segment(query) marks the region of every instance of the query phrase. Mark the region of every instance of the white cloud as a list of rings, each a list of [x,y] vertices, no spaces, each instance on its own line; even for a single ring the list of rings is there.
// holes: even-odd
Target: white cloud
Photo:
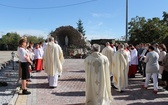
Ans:
[[[107,13],[92,13],[92,17],[97,18],[111,18],[119,15],[118,14],[118,13],[113,14]]]
[[[102,13],[92,13],[92,17],[98,18],[102,18],[100,17],[105,18],[111,18],[113,16],[111,14],[105,13],[100,14]]]

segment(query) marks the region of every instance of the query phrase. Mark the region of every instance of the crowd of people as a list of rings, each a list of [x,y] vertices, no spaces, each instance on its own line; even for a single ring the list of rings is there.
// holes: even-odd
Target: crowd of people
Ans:
[[[50,88],[54,88],[57,86],[58,76],[59,75],[61,75],[62,69],[62,63],[64,59],[61,47],[57,44],[56,43],[53,37],[52,37],[47,40],[50,42],[45,41],[44,43],[40,42],[35,45],[31,42],[27,42],[27,38],[23,38],[19,41],[18,54],[17,53],[19,60],[19,78],[23,79],[22,80],[22,94],[27,95],[32,93],[28,91],[27,90],[27,86],[28,82],[31,82],[31,73],[34,72],[39,72],[43,70],[48,74],[48,79]]]
[[[111,91],[111,87],[112,87],[117,90],[115,91],[123,92],[128,86],[129,78],[136,78],[136,73],[139,72],[144,78],[145,80],[143,85],[142,83],[142,89],[147,89],[149,81],[152,80],[154,85],[153,93],[157,95],[158,89],[158,80],[160,85],[161,83],[165,85],[165,89],[168,90],[168,54],[166,54],[167,49],[165,45],[163,44],[157,44],[142,43],[136,46],[130,45],[126,43],[122,44],[117,44],[113,45],[108,42],[107,41],[105,49],[104,47],[101,52],[100,45],[96,44],[92,44],[92,54],[88,56],[85,60],[86,80],[86,105],[110,105],[110,101],[112,100]]]
[[[154,88],[153,93],[157,95],[158,89],[158,80],[160,84],[165,85],[165,89],[168,90],[168,56],[166,46],[163,44],[153,44],[145,43],[147,44],[142,43],[136,46],[132,45],[128,45],[127,43],[121,44],[117,44],[113,45],[107,42],[106,47],[101,50],[99,44],[93,44],[91,48],[92,52],[89,56],[86,57],[84,61],[86,77],[86,105],[110,105],[111,100],[112,102],[111,87],[116,88],[116,91],[123,92],[128,86],[129,78],[136,78],[136,73],[139,72],[145,79],[144,83],[141,88],[148,89],[148,84],[152,76],[153,85],[154,83]],[[62,65],[64,61],[63,52],[61,48],[55,41],[53,37],[49,37],[48,42],[40,43],[35,45],[31,42],[27,43],[27,39],[24,38],[19,41],[18,54],[20,65],[20,71],[19,75],[22,80],[22,93],[26,95],[31,94],[27,89],[27,83],[31,81],[30,78],[31,78],[30,73],[33,71],[39,72],[43,70],[47,73],[49,86],[51,88],[57,88],[58,78],[62,73]]]

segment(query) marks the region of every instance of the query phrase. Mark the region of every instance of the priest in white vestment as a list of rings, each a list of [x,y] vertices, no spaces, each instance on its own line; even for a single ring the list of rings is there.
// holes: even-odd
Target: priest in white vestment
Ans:
[[[112,61],[113,63],[112,59],[114,54],[114,51],[112,47],[111,48],[109,41],[108,43],[107,41],[106,46],[102,51],[102,54],[106,56],[108,58],[109,62],[109,68],[111,76],[112,76],[113,72],[112,74],[113,71],[112,70]]]
[[[54,88],[57,87],[58,77],[58,75],[62,73],[62,65],[64,60],[63,53],[61,47],[57,44],[54,43],[54,39],[55,38],[51,37],[49,38],[49,42],[46,47],[44,51],[43,64],[45,72],[48,74],[49,86],[50,88]]]
[[[128,79],[127,80],[128,73],[128,66],[127,68],[128,64],[128,60],[127,55],[124,49],[124,45],[120,44],[119,46],[118,44],[118,51],[114,54],[113,59],[115,62],[113,62],[113,70],[114,70],[113,74],[114,72],[113,77],[113,82],[115,87],[117,87],[119,92],[122,92],[124,88],[125,89],[127,87]],[[125,71],[126,69],[127,71]]]
[[[85,63],[86,81],[86,105],[110,105],[110,103],[112,99],[111,91],[110,78],[109,66],[109,62],[107,57],[100,53],[99,54],[100,48],[100,46],[96,44],[93,44],[92,48],[93,52],[91,55],[86,58],[84,63]]]
[[[125,59],[127,60],[127,66],[125,70],[125,80],[126,84],[125,82],[125,87],[128,87],[128,76],[129,68],[131,59],[130,55],[131,57],[130,52],[128,48],[130,46],[126,43],[124,43],[124,50],[126,54],[126,55]]]

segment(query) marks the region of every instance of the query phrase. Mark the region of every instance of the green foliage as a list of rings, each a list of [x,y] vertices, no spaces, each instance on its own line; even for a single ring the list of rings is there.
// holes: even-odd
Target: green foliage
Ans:
[[[27,37],[27,41],[30,42],[30,41],[36,44],[41,42],[45,42],[44,41],[43,37],[40,37],[28,35],[29,36],[25,36]]]
[[[85,35],[85,31],[83,27],[83,24],[81,19],[79,19],[77,25],[77,29],[84,37]]]
[[[163,20],[159,19],[161,18],[156,17],[151,19],[147,19],[147,21],[144,17],[140,17],[136,16],[135,18],[132,18],[128,25],[129,25],[128,30],[129,28],[129,43],[135,44],[142,43],[161,43],[168,35],[168,27],[167,23],[168,19],[167,21],[165,21],[165,17],[164,16],[168,16],[168,14],[165,15],[164,11],[163,13]]]
[[[11,45],[10,46],[12,50],[17,49],[18,43],[20,39],[20,35],[16,33],[8,33],[5,35],[3,35],[1,40],[2,40],[1,44],[7,45]]]
[[[53,37],[54,37],[54,31],[52,29],[51,32],[48,34]]]
[[[5,35],[3,35],[0,41],[0,46],[1,48],[0,49],[5,50],[16,50],[19,44],[19,40],[21,39],[20,35],[15,32],[16,33],[11,32],[13,33],[8,33]],[[24,35],[23,37],[27,37],[27,41],[29,42],[32,41],[30,42],[36,43],[43,42],[44,41],[43,37],[40,37],[28,35]]]
[[[163,23],[164,21],[167,25],[168,27],[168,13],[164,11],[163,14],[162,18],[163,16]]]

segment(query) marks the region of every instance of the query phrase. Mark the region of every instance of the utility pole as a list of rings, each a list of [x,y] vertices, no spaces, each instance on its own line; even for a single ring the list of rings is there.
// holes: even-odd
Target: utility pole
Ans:
[[[126,0],[126,36],[125,41],[128,42],[128,0]]]

